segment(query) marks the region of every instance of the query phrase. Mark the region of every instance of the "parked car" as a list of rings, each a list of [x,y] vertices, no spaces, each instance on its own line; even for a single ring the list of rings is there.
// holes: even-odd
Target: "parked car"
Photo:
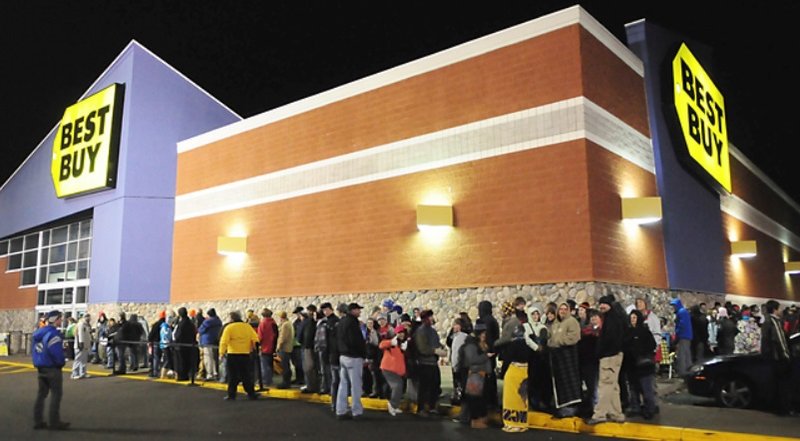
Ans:
[[[716,356],[702,363],[694,365],[690,368],[690,375],[688,379],[688,390],[692,395],[715,398],[719,405],[730,408],[766,407],[775,402],[774,398],[776,394],[772,364],[759,353]],[[790,338],[789,343],[794,355],[800,354],[800,334],[795,334]],[[798,396],[793,393],[793,399],[797,400]]]

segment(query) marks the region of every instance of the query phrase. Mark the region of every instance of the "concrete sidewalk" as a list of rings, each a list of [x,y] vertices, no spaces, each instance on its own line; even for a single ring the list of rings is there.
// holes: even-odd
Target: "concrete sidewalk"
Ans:
[[[682,392],[681,380],[660,379],[656,385],[660,399],[660,414],[648,422],[640,418],[630,418],[624,423],[607,423],[590,426],[578,417],[557,419],[546,413],[532,411],[528,413],[528,424],[530,428],[648,440],[698,440],[723,439],[727,441],[752,440],[754,436],[764,441],[797,440],[800,433],[800,418],[779,417],[766,412],[754,410],[724,409],[708,405],[686,404],[674,404],[668,397]],[[263,396],[271,398],[299,400],[314,403],[330,403],[330,395],[304,394],[297,387],[285,390],[271,389],[260,392]],[[449,367],[442,367],[442,387],[441,412],[451,416],[456,416],[460,408],[450,405],[450,394],[452,390],[452,380]],[[149,378],[145,369],[138,372],[117,377],[134,380],[158,382],[187,386],[193,383]],[[20,356],[0,357],[0,365],[32,368],[30,356]],[[386,400],[363,398],[362,403],[366,409],[384,411],[388,408]],[[221,383],[196,380],[193,385],[223,391],[227,387]],[[98,365],[89,364],[89,374],[98,377],[110,376],[111,372]],[[495,414],[491,418],[496,424],[501,425],[499,415]],[[406,409],[414,410],[414,405],[405,404]],[[71,363],[64,369],[69,373]],[[498,387],[502,391],[502,380]]]

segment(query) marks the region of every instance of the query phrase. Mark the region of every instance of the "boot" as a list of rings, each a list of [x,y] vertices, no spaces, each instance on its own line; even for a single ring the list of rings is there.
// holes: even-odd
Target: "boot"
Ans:
[[[487,429],[488,427],[488,417],[483,417],[479,418],[473,419],[471,421],[471,428],[474,429]]]

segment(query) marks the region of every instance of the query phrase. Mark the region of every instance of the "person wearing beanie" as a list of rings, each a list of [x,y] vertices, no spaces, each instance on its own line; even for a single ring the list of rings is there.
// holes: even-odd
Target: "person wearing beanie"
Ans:
[[[620,399],[619,377],[623,358],[623,343],[626,317],[621,307],[615,300],[613,295],[607,295],[600,298],[598,308],[602,316],[602,325],[597,342],[597,353],[599,360],[598,400],[594,408],[594,413],[587,423],[591,425],[609,421],[618,422],[624,422],[625,418]]]
[[[148,347],[149,348],[148,355],[150,358],[150,370],[148,375],[154,378],[159,377],[161,368],[161,360],[163,352],[160,346],[160,334],[161,326],[166,320],[166,311],[163,310],[158,313],[158,319],[151,327],[147,335]]]
[[[70,424],[61,420],[60,415],[60,404],[63,392],[62,368],[65,364],[65,358],[63,348],[63,341],[59,328],[62,322],[62,315],[60,311],[51,311],[46,316],[46,325],[36,330],[33,334],[33,353],[32,357],[34,366],[38,369],[38,392],[34,407],[34,429],[39,430],[43,429],[62,430],[68,429]],[[49,426],[44,420],[44,410],[45,400],[50,394],[49,417]]]
[[[195,374],[195,368],[197,361],[196,350],[197,348],[193,346],[196,342],[196,338],[197,330],[185,307],[181,307],[178,311],[179,319],[174,331],[174,342],[178,344],[176,351],[176,373],[178,381],[186,381],[190,380],[190,376]]]

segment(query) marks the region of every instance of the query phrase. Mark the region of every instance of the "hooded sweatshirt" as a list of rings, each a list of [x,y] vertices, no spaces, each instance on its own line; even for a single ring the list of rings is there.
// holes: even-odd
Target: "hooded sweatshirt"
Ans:
[[[490,348],[494,348],[495,341],[500,338],[500,327],[492,312],[492,303],[485,300],[478,304],[479,317],[476,323],[483,323],[486,327],[487,331],[487,342]]]
[[[692,340],[693,336],[691,318],[689,311],[684,307],[679,299],[675,298],[670,301],[670,303],[674,308],[676,317],[675,322],[675,332],[677,339]]]

